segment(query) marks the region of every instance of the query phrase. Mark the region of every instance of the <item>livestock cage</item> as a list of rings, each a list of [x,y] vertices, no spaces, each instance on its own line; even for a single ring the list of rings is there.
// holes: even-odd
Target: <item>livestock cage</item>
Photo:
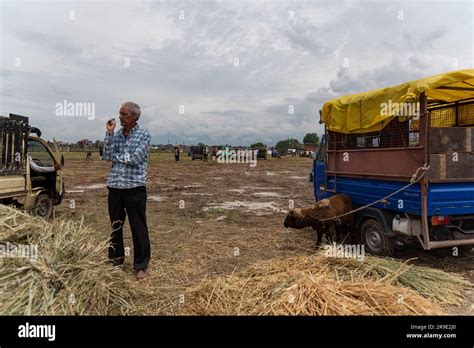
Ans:
[[[29,129],[28,122],[28,118],[10,113],[9,117],[0,116],[0,176],[23,174],[25,173],[26,159],[26,139]]]
[[[337,175],[409,181],[418,169],[426,164],[431,166],[427,174],[428,180],[432,182],[465,180],[474,181],[474,156],[472,152],[472,145],[474,141],[474,98],[453,103],[426,103],[426,97],[424,105],[420,105],[420,109],[424,107],[426,111],[418,117],[414,116],[402,121],[393,119],[379,131],[366,133],[346,134],[326,130],[326,173],[335,175],[334,184],[337,185]],[[350,155],[350,161],[346,160]]]

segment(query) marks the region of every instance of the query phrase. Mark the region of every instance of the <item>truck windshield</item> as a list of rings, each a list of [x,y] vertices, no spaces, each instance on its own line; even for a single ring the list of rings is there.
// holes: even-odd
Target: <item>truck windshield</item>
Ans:
[[[28,142],[28,154],[32,159],[38,166],[53,167],[55,163],[52,157],[48,151],[43,144],[38,141],[30,139]]]

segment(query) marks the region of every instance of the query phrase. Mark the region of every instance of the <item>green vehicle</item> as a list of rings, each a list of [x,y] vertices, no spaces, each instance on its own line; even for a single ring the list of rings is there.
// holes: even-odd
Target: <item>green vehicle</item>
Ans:
[[[267,158],[267,149],[264,147],[260,147],[255,150],[258,150],[257,155],[257,161],[258,159],[262,159],[266,160]]]
[[[196,160],[197,159],[205,161],[207,160],[208,150],[207,152],[207,147],[203,146],[191,146],[190,152],[191,154],[192,160]]]

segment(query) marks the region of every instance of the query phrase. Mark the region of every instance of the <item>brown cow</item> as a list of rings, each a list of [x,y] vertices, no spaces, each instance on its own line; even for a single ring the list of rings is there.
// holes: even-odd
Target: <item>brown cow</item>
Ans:
[[[321,221],[320,220],[326,219],[338,216],[342,214],[352,211],[352,203],[349,196],[341,194],[336,194],[327,199],[322,199],[311,206],[306,208],[298,208],[289,211],[284,223],[285,228],[290,227],[300,229],[307,227],[311,227],[317,232],[317,239],[319,242],[324,234],[333,241],[340,242],[343,240],[347,243],[350,239],[348,233],[350,228],[353,224],[353,214],[346,215],[335,220]]]

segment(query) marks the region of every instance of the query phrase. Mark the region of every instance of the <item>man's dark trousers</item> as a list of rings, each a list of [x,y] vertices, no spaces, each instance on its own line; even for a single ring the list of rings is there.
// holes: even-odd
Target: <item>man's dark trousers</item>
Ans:
[[[109,258],[116,264],[123,264],[125,256],[123,238],[123,227],[127,213],[131,229],[134,249],[134,267],[136,271],[146,269],[150,260],[150,244],[146,219],[146,205],[147,195],[145,186],[141,186],[136,188],[124,189],[109,188],[108,203],[109,215],[112,227],[112,232],[110,237]]]

